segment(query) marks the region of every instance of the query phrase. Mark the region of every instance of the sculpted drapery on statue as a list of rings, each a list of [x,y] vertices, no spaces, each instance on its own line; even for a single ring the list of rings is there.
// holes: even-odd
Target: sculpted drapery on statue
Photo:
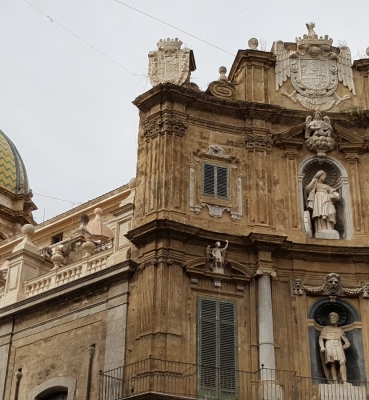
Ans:
[[[311,217],[314,223],[315,233],[315,237],[318,238],[339,239],[338,232],[333,229],[336,222],[336,211],[334,203],[340,200],[340,195],[331,187],[328,184],[324,183],[327,175],[324,170],[319,170],[315,175],[310,183],[306,186],[305,190],[308,195],[307,204],[308,209],[312,210]]]
[[[338,378],[344,382],[347,382],[347,378],[346,359],[344,350],[350,347],[350,344],[345,334],[341,328],[337,326],[339,318],[338,314],[332,311],[329,315],[330,325],[323,328],[319,337],[319,344],[321,353],[324,372],[328,381],[333,383],[337,382]]]

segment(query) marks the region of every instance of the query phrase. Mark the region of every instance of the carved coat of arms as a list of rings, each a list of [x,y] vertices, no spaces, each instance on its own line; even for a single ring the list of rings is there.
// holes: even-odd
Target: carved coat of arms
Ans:
[[[308,34],[296,39],[295,49],[292,49],[290,45],[281,41],[275,42],[273,46],[273,52],[276,57],[276,65],[275,69],[276,79],[276,90],[278,90],[289,77],[295,90],[290,94],[284,90],[280,90],[282,94],[288,97],[295,102],[299,102],[304,108],[315,110],[327,110],[345,100],[350,99],[349,94],[340,98],[336,92],[339,81],[351,91],[355,96],[355,90],[351,65],[351,54],[350,50],[347,46],[337,47],[332,46],[333,40],[326,35],[319,38],[314,31],[315,23],[307,23]]]
[[[149,53],[149,77],[152,85],[155,86],[161,83],[172,83],[178,85],[185,83],[189,76],[190,72],[190,57],[191,49],[181,49],[182,42],[177,39],[168,39],[166,40],[161,40],[157,43],[158,49],[157,51],[153,51]]]

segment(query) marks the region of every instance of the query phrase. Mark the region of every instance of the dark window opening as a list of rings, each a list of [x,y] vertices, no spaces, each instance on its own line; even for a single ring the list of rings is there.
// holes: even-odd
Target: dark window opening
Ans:
[[[52,245],[60,242],[63,240],[63,233],[59,233],[59,234],[52,236],[51,241],[51,243]]]
[[[67,400],[67,397],[68,393],[64,391],[60,391],[47,395],[47,396],[42,398],[42,400]]]
[[[210,164],[203,164],[203,194],[215,198],[219,198],[228,199],[228,191],[229,171],[228,167]]]

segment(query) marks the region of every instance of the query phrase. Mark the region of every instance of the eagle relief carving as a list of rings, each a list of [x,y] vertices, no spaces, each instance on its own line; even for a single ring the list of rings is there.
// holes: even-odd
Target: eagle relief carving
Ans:
[[[323,37],[318,37],[314,30],[315,24],[311,22],[306,24],[308,31],[303,37],[296,38],[296,50],[292,50],[290,44],[288,46],[282,41],[276,41],[273,45],[273,52],[276,58],[275,74],[276,80],[276,91],[278,91],[289,77],[295,91],[289,93],[282,89],[281,94],[287,96],[294,102],[299,103],[307,109],[314,110],[327,110],[350,98],[349,94],[341,97],[336,92],[339,82],[341,82],[355,95],[355,90],[352,70],[351,67],[351,54],[350,49],[346,46],[336,47],[332,46],[333,40],[326,35]]]

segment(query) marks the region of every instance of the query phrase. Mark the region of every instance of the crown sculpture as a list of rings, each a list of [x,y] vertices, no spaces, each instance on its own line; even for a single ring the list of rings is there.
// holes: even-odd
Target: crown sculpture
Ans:
[[[160,39],[158,43],[157,44],[159,50],[161,50],[161,49],[166,51],[171,50],[175,50],[173,51],[180,49],[183,42],[181,41],[177,38],[173,39],[168,38],[166,39]]]
[[[166,39],[160,39],[157,44],[158,50],[149,53],[149,70],[148,72],[151,83],[154,86],[165,83],[170,83],[178,85],[182,85],[189,80],[190,72],[190,49],[181,49],[182,43],[178,38],[172,39],[168,38]]]

